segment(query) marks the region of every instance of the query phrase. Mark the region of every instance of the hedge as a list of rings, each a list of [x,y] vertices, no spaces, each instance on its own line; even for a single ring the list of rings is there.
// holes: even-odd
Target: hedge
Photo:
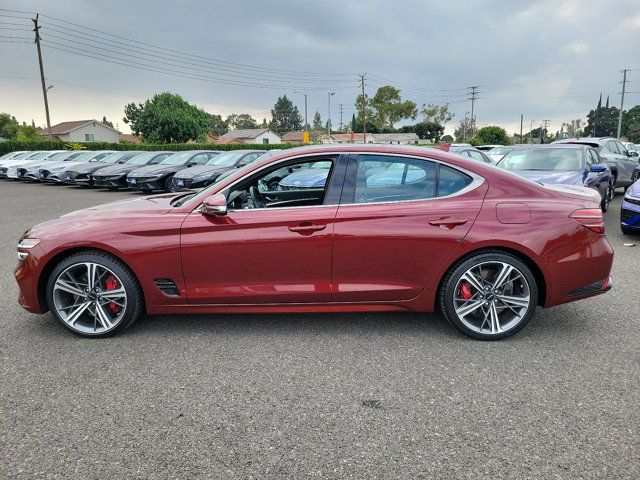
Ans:
[[[223,145],[209,143],[173,144],[146,144],[94,142],[83,143],[87,150],[115,150],[119,151],[126,150],[167,151],[208,150],[216,150],[225,151],[243,149],[265,150],[278,149],[286,149],[299,146],[295,144],[221,144]],[[27,141],[25,142],[15,141],[0,142],[0,156],[14,151],[47,150],[64,150],[67,142],[55,141]]]

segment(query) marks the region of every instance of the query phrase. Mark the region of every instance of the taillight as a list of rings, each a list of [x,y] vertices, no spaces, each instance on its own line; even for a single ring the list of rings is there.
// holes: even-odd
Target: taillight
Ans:
[[[571,213],[570,217],[581,225],[598,234],[605,234],[605,228],[603,216],[601,209],[579,209]]]

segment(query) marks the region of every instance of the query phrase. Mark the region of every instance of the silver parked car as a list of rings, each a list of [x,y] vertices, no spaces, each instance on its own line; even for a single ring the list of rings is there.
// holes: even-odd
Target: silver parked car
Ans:
[[[80,154],[72,159],[68,158],[64,161],[55,163],[42,168],[38,171],[38,177],[40,181],[55,183],[63,183],[63,176],[66,170],[71,168],[76,165],[92,161],[97,161],[114,152],[112,151],[81,151]]]
[[[55,150],[53,151],[40,151],[30,156],[26,159],[10,162],[12,164],[3,168],[7,168],[6,173],[6,178],[17,179],[22,178],[19,174],[20,171],[25,171],[29,167],[35,165],[41,165],[48,161],[52,161],[60,154],[65,151]]]

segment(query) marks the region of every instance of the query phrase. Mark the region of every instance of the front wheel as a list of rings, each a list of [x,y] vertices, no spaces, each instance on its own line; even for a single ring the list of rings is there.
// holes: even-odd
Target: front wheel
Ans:
[[[613,189],[611,185],[612,184],[608,184],[607,189],[602,199],[601,204],[601,209],[602,213],[607,212],[612,197],[612,193],[611,192]]]
[[[66,329],[77,335],[85,337],[106,337],[123,331],[141,315],[144,309],[142,291],[135,277],[126,265],[116,258],[104,252],[87,251],[74,254],[60,262],[54,269],[47,283],[46,292],[47,303],[55,319]]]
[[[175,185],[173,175],[170,175],[165,179],[164,184],[164,190],[169,193],[173,193],[179,191]]]
[[[534,314],[537,305],[538,291],[536,280],[528,266],[514,256],[500,252],[489,252],[476,254],[459,262],[446,274],[440,290],[439,301],[443,315],[456,329],[473,338],[484,340],[496,340],[508,337],[516,333],[528,323]]]

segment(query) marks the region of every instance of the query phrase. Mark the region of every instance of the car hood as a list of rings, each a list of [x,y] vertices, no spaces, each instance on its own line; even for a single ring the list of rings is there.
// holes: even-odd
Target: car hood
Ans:
[[[568,185],[583,184],[583,172],[567,171],[550,171],[528,170],[517,170],[512,172],[530,180],[545,184],[563,184]]]
[[[64,167],[64,169],[83,163],[84,162],[75,162],[71,161],[65,162],[66,161],[62,161],[60,162],[46,162],[48,163],[42,165],[44,169],[45,168],[50,171],[55,168],[60,167]]]
[[[111,165],[107,163],[95,162],[84,162],[74,166],[74,171],[80,173],[92,173],[99,169],[104,168]]]
[[[311,186],[322,185],[327,178],[330,169],[310,168],[308,169],[301,169],[289,175],[280,181],[280,185],[291,186]]]
[[[224,167],[212,165],[201,165],[183,169],[176,174],[174,178],[193,178],[200,175],[216,176],[221,174],[226,171],[230,170],[234,167],[224,166]]]
[[[136,169],[144,168],[144,166],[137,165],[118,164],[114,165],[110,165],[100,169],[97,173],[101,176],[110,175],[118,175],[127,174]]]
[[[640,179],[633,184],[629,187],[626,193],[629,196],[635,198],[640,198]]]
[[[98,224],[106,222],[115,226],[116,229],[125,224],[114,222],[120,219],[133,219],[137,217],[153,215],[163,215],[171,210],[171,200],[180,194],[167,194],[119,201],[75,211],[37,225],[26,232],[26,236],[33,238],[41,238],[60,237],[73,231],[90,231]]]
[[[185,165],[179,165],[158,164],[154,165],[150,165],[138,168],[132,171],[128,176],[135,177],[144,177],[154,175],[162,175],[168,173],[174,173],[185,168]]]

